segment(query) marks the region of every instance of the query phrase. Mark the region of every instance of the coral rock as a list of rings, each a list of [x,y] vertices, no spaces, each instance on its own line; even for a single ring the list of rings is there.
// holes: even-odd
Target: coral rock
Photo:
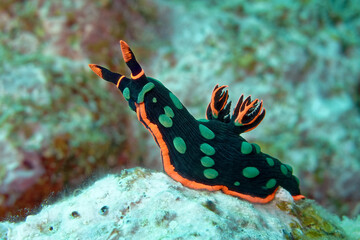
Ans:
[[[119,175],[109,175],[97,181],[93,185],[74,194],[52,205],[44,207],[38,214],[28,216],[24,222],[14,223],[6,222],[0,223],[0,238],[9,240],[18,239],[144,239],[303,239],[308,237],[314,239],[325,237],[327,239],[346,239],[347,237],[337,218],[327,213],[310,200],[302,200],[294,203],[290,195],[284,189],[280,190],[269,204],[254,204],[219,192],[199,191],[187,188],[176,182],[165,174],[140,168],[125,170]]]

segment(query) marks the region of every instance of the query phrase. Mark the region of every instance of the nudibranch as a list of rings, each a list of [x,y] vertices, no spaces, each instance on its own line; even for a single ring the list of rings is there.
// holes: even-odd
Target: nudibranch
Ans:
[[[95,64],[88,65],[100,77],[116,85],[128,102],[131,109],[136,112],[138,120],[149,130],[160,149],[165,172],[173,179],[192,189],[204,189],[212,191],[222,190],[226,194],[242,198],[255,203],[266,203],[272,201],[280,185],[292,195],[295,201],[304,198],[299,189],[299,181],[292,173],[292,167],[267,154],[263,153],[257,144],[248,142],[239,134],[252,130],[263,120],[265,113],[263,102],[256,99],[252,101],[250,97],[241,96],[230,117],[230,103],[228,99],[229,95],[226,86],[215,86],[212,94],[211,101],[207,108],[206,119],[196,120],[188,111],[176,96],[163,85],[160,81],[146,76],[127,43],[121,40],[120,44],[123,58],[131,72],[131,79]]]

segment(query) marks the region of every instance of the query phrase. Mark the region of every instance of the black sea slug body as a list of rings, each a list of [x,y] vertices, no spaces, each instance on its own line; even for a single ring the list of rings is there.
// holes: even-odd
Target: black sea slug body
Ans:
[[[240,134],[252,130],[261,122],[265,115],[262,102],[257,99],[252,101],[250,97],[245,98],[241,95],[230,117],[230,102],[228,103],[229,92],[223,89],[228,86],[215,86],[212,94],[211,101],[206,112],[206,119],[196,120],[187,110],[177,97],[160,82],[145,75],[143,70],[136,60],[132,51],[124,41],[120,41],[121,48],[124,60],[131,71],[131,79],[95,64],[89,64],[90,68],[99,76],[105,80],[115,84],[128,102],[131,109],[135,111],[138,119],[151,133],[160,149],[165,172],[175,180],[190,188],[197,189],[206,189],[212,191],[221,190],[226,194],[236,196],[257,203],[267,203],[273,199],[279,186],[286,188],[296,201],[305,197],[300,194],[298,179],[292,173],[292,168],[267,154],[263,153],[257,144],[247,142]]]

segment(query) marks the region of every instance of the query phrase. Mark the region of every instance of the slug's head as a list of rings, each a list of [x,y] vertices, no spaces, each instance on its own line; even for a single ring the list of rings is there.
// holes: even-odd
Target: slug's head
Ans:
[[[153,83],[149,82],[143,70],[139,64],[136,60],[135,56],[130,48],[126,42],[121,40],[120,43],[122,54],[124,60],[131,71],[131,78],[128,78],[118,73],[115,73],[101,66],[94,64],[89,64],[89,67],[100,77],[109,82],[111,82],[116,85],[123,94],[125,98],[129,103],[129,106],[135,111],[137,103],[143,102],[144,98],[144,94],[149,91],[154,87]]]
[[[241,95],[234,109],[232,116],[230,118],[230,110],[231,100],[229,103],[227,102],[229,95],[227,90],[223,90],[228,86],[220,86],[216,85],[214,89],[212,94],[211,101],[208,106],[206,114],[206,118],[209,120],[216,120],[235,125],[234,126],[234,131],[239,134],[245,132],[250,131],[258,126],[265,116],[265,109],[262,108],[263,104],[262,100],[256,99],[252,101],[249,95],[244,101],[244,95]]]

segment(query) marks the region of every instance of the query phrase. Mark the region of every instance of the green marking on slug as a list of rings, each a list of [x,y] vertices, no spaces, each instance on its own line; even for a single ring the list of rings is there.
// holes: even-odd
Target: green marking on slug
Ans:
[[[293,168],[289,165],[287,164],[283,164],[286,166],[290,173],[293,173]]]
[[[154,83],[150,82],[146,84],[139,93],[138,96],[137,103],[140,103],[144,102],[144,98],[146,93],[153,89],[155,87]]]
[[[184,140],[180,137],[175,137],[173,141],[174,146],[177,151],[182,154],[184,154],[186,151],[186,145]]]
[[[207,119],[198,119],[199,122],[209,122],[209,120]]]
[[[200,145],[200,150],[205,154],[210,156],[215,154],[215,149],[210,145],[206,143],[204,143]]]
[[[130,98],[130,92],[129,88],[126,87],[123,91],[123,95],[126,100],[129,100]]]
[[[271,158],[267,157],[266,160],[269,166],[272,166],[270,167],[274,166],[274,160]]]
[[[242,126],[244,125],[238,122],[235,122],[234,125],[237,126]]]
[[[269,189],[273,188],[276,184],[276,180],[275,179],[271,179],[269,180],[268,180],[266,184],[266,188]]]
[[[280,167],[281,171],[284,175],[287,175],[288,174],[288,170],[286,166],[285,165],[281,165]]]
[[[213,113],[212,115],[216,120],[218,117],[219,116]]]
[[[240,186],[240,182],[237,181],[235,182],[234,183],[235,186]]]
[[[201,124],[200,123],[199,128],[200,132],[203,137],[210,140],[214,138],[215,136],[215,135],[212,130],[211,130],[207,127]]]
[[[261,149],[259,145],[255,143],[252,143],[252,144],[254,147],[256,151],[256,153],[260,153],[261,151]]]
[[[155,97],[153,97],[152,101],[153,103],[157,103],[157,98]]]
[[[244,176],[244,177],[249,178],[253,178],[257,177],[260,173],[258,169],[255,167],[247,167],[245,168],[244,168],[242,172]]]
[[[207,156],[205,156],[200,159],[201,163],[204,167],[210,167],[214,166],[215,163],[213,159]]]
[[[169,95],[176,108],[181,109],[183,108],[183,106],[179,99],[172,93],[170,91]]]
[[[166,115],[171,118],[174,117],[174,113],[172,109],[170,108],[172,107],[166,106],[165,105],[164,110]]]
[[[218,172],[214,169],[210,169],[212,168],[208,169],[205,169],[203,172],[204,176],[208,179],[214,179],[218,176]]]
[[[159,119],[160,124],[167,128],[168,128],[172,127],[173,123],[172,119],[166,115],[164,114],[162,114],[160,115],[158,121]]]
[[[245,141],[244,140],[241,144],[241,153],[244,154],[250,154],[252,151],[252,145],[249,143]]]

